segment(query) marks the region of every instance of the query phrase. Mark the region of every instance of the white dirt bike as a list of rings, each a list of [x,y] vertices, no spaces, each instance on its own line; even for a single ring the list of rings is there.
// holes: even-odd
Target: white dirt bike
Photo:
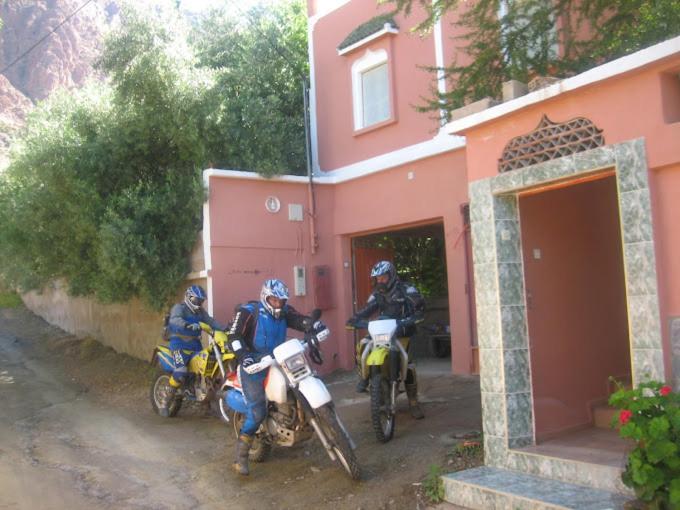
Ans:
[[[257,363],[248,366],[245,370],[251,375],[269,367],[269,373],[264,383],[267,402],[267,416],[257,431],[248,458],[255,463],[265,460],[274,444],[289,447],[309,439],[315,432],[332,461],[338,461],[352,479],[360,479],[360,468],[354,453],[355,445],[337,414],[331,395],[323,382],[315,376],[307,359],[307,353],[319,365],[322,361],[318,346],[328,335],[328,329],[316,334],[306,332],[304,340],[289,339],[274,349],[273,356],[265,356]],[[238,435],[247,411],[246,403],[237,372],[228,373],[224,386],[226,392],[221,402],[234,412],[234,432]],[[312,315],[312,323],[320,318],[320,311],[315,310]]]

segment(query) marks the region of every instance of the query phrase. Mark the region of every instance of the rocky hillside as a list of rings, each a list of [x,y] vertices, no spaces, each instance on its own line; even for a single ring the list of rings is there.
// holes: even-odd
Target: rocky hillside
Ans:
[[[92,64],[101,41],[101,35],[119,10],[112,0],[92,0],[41,43],[37,43],[84,4],[86,0],[5,0],[0,3],[0,18],[4,22],[0,32],[0,84],[0,152],[6,151],[12,134],[21,126],[27,112],[38,101],[45,98],[54,90],[61,87],[70,88],[81,86],[92,71]],[[25,56],[18,58],[36,44]],[[2,165],[2,154],[0,154],[0,168]]]

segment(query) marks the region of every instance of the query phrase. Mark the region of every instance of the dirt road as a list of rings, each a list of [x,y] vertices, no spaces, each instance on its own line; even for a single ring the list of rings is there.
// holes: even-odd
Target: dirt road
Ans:
[[[267,463],[251,465],[251,477],[240,478],[230,470],[234,440],[232,431],[200,405],[183,409],[176,419],[163,419],[152,413],[148,399],[150,371],[146,363],[117,353],[90,340],[80,341],[47,324],[23,308],[0,309],[0,509],[94,509],[261,508],[404,509],[425,508],[418,486],[432,464],[445,465],[460,434],[481,428],[478,378],[449,376],[449,360],[424,360],[420,363],[421,397],[427,417],[424,421],[411,420],[403,400],[394,440],[384,445],[375,441],[368,414],[368,397],[354,394],[354,373],[336,373],[326,379],[339,411],[358,447],[357,456],[365,474],[360,482],[352,482],[327,456],[315,439],[294,448],[276,448]]]

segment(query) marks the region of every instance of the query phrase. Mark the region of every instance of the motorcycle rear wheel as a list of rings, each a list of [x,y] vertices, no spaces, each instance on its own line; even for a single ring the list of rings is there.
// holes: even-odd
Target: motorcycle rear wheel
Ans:
[[[249,452],[249,460],[256,463],[263,462],[269,455],[272,448],[272,444],[261,436],[256,434],[251,445]],[[238,439],[239,433],[243,423],[245,420],[245,415],[234,411],[233,422],[234,430],[236,438]]]
[[[153,410],[160,415],[160,409],[170,387],[169,380],[171,375],[166,372],[159,369],[153,377],[150,390],[150,399]],[[182,400],[181,396],[175,396],[168,409],[168,417],[175,417],[178,413],[182,405]]]
[[[328,403],[315,410],[318,417],[319,424],[331,444],[331,448],[342,466],[350,477],[354,480],[359,480],[361,476],[361,471],[353,449],[351,447],[350,441],[338,420],[335,409],[332,403]]]
[[[389,381],[383,377],[381,371],[378,369],[371,374],[369,388],[371,408],[371,417],[374,430],[377,440],[384,443],[392,439],[395,427],[395,414],[389,410],[390,406],[391,395]]]

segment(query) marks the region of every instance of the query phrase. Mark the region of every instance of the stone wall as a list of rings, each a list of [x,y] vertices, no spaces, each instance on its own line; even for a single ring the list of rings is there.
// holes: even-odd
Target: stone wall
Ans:
[[[165,311],[157,312],[151,310],[139,300],[118,304],[101,304],[94,298],[68,296],[66,282],[56,281],[40,291],[33,291],[22,295],[23,301],[27,308],[48,322],[80,338],[90,337],[116,350],[144,360],[150,359],[154,346],[159,343]],[[191,284],[198,284],[206,288],[206,281],[200,272],[204,269],[202,237],[200,236],[191,256],[192,272],[187,276],[188,280],[179,286],[177,293],[177,302],[181,301],[185,288]]]

